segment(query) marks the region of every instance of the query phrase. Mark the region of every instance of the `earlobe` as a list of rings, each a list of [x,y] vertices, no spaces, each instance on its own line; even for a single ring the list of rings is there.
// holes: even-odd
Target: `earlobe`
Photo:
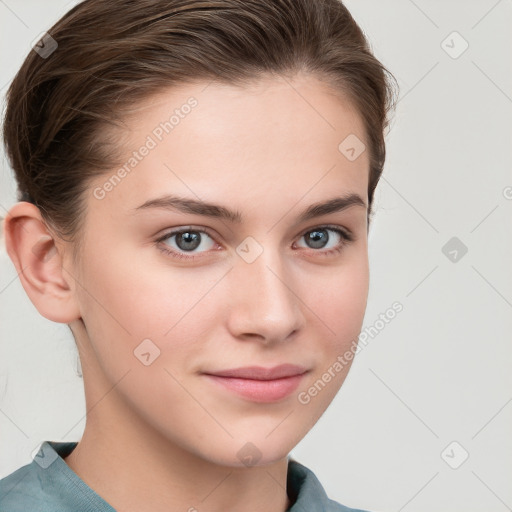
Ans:
[[[10,209],[5,219],[4,235],[7,252],[15,267],[23,287],[31,301],[40,313],[47,319],[61,323],[68,323],[80,317],[80,313],[74,292],[73,283],[68,283],[64,276],[63,263],[63,250],[59,251],[54,237],[48,229],[37,207],[29,202],[19,202]]]

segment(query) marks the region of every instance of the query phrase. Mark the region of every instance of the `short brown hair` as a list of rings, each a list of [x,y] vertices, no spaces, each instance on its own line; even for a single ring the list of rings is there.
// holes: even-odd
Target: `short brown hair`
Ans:
[[[18,183],[19,200],[28,201],[38,206],[45,221],[63,238],[75,240],[84,211],[84,196],[89,180],[110,169],[116,164],[115,144],[105,136],[106,128],[120,120],[123,110],[165,88],[202,79],[232,84],[249,84],[265,74],[291,74],[304,71],[324,80],[351,100],[363,119],[370,153],[370,171],[368,193],[370,214],[375,189],[382,173],[385,157],[384,133],[389,124],[388,113],[394,106],[396,80],[374,56],[362,31],[340,0],[85,0],[73,8],[48,31],[59,47],[45,59],[34,50],[30,52],[9,88],[4,123],[4,144]]]

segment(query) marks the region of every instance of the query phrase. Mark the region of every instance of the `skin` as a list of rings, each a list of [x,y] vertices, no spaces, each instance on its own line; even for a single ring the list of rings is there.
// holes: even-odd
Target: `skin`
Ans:
[[[346,365],[307,405],[298,402],[298,394],[313,385],[350,346],[360,333],[368,296],[367,195],[369,165],[368,150],[351,162],[337,148],[350,133],[365,141],[362,119],[347,100],[310,75],[297,75],[292,79],[268,77],[243,88],[204,82],[166,90],[145,101],[127,121],[122,140],[128,158],[169,114],[193,95],[199,104],[101,201],[92,192],[113,174],[108,172],[90,184],[79,261],[72,260],[72,248],[46,227],[36,206],[22,201],[12,208],[6,220],[6,245],[26,292],[41,314],[51,320],[69,324],[76,339],[82,364],[88,417],[83,438],[65,462],[92,488],[117,510],[165,512],[190,510],[285,511],[291,504],[286,492],[287,455],[320,418],[337,393],[351,365]],[[270,367],[283,363],[303,364],[308,370],[296,392],[274,403],[260,403],[245,399],[211,382],[201,372],[255,365]],[[146,201],[169,193],[215,203],[242,213],[241,224],[162,208],[134,210]],[[178,259],[160,250],[164,246],[182,253],[175,237],[156,243],[157,239],[173,229],[190,227],[207,229],[193,260]],[[358,194],[366,203],[298,223],[299,213],[312,204],[350,193]],[[325,248],[311,245],[306,234],[326,224],[350,231],[355,239],[343,245],[341,251],[325,256],[325,252],[344,243],[332,230]],[[133,353],[144,339],[151,339],[161,354],[147,367]],[[254,238],[264,251],[250,264],[235,251],[248,236]],[[250,441],[262,456],[255,465],[245,466],[236,453]]]

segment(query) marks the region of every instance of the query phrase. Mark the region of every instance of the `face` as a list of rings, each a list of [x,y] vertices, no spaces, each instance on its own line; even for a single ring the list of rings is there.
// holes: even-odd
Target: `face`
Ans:
[[[341,141],[365,141],[361,118],[348,102],[312,77],[297,76],[292,82],[270,77],[247,87],[200,83],[167,90],[147,100],[127,122],[124,136],[125,160],[110,172],[96,179],[89,187],[80,263],[65,263],[80,284],[73,287],[88,337],[82,349],[98,367],[104,380],[116,388],[116,396],[144,428],[202,459],[222,465],[267,464],[285,457],[317,421],[337,393],[349,369],[351,358],[343,355],[353,350],[363,321],[368,291],[367,217],[368,151],[349,159],[339,148]],[[115,421],[121,435],[131,422]]]

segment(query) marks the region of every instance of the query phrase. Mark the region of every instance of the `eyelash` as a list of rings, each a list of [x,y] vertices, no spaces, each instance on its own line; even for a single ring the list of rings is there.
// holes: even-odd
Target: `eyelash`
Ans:
[[[350,231],[342,229],[336,226],[328,225],[322,225],[304,231],[299,237],[299,239],[307,234],[317,230],[328,230],[333,231],[341,236],[341,240],[337,247],[325,251],[310,249],[314,252],[327,257],[341,252],[349,243],[354,241],[354,237]],[[189,260],[189,261],[201,258],[203,256],[189,255],[185,255],[186,253],[176,251],[160,244],[171,237],[182,233],[191,232],[204,233],[213,239],[212,235],[203,229],[199,228],[188,227],[166,233],[166,234],[156,240],[155,243],[162,252],[178,259]]]

